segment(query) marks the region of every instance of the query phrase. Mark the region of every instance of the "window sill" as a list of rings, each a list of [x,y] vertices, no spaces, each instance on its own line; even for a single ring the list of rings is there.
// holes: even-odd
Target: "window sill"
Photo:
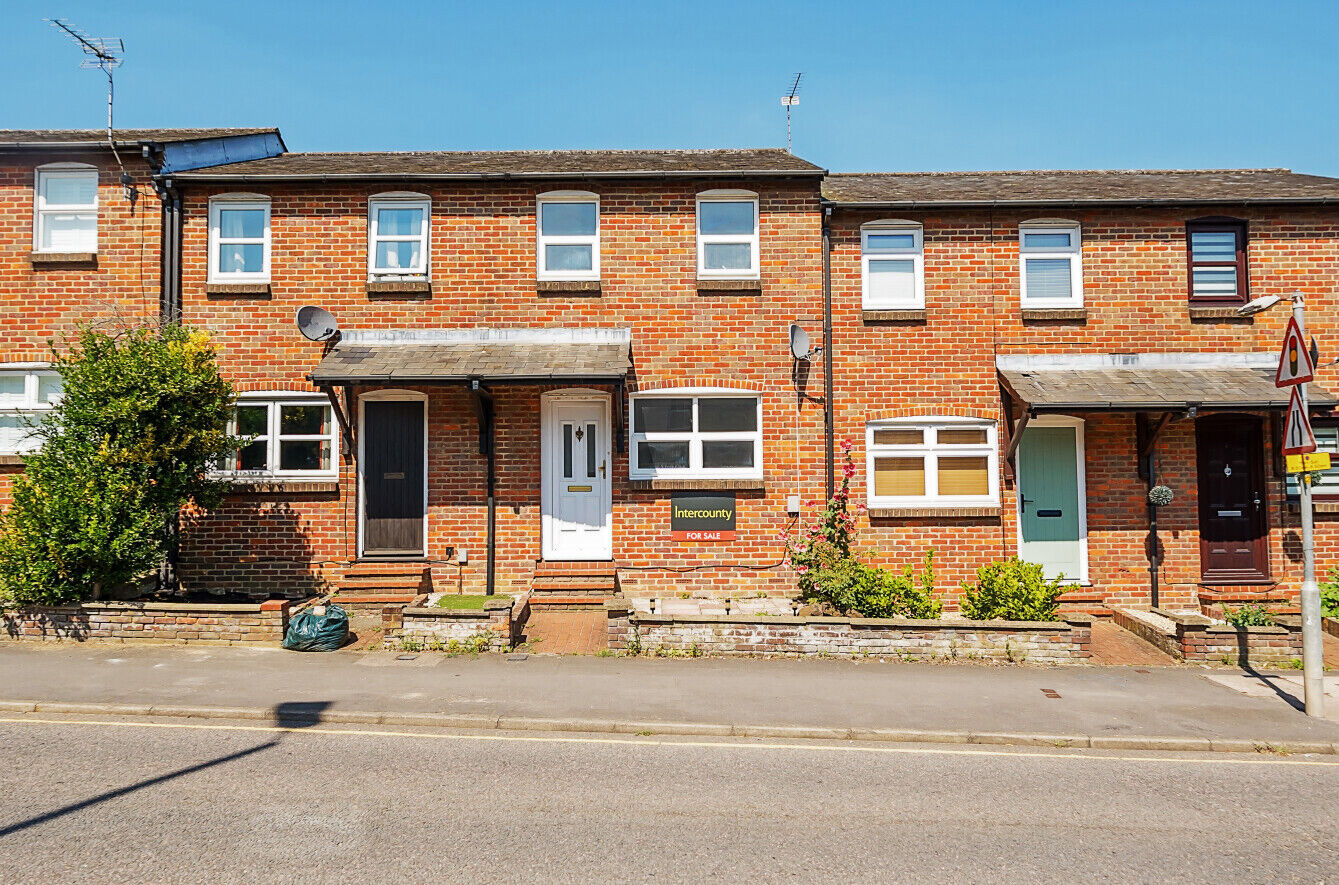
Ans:
[[[1051,308],[1031,307],[1021,307],[1020,312],[1020,317],[1023,322],[1036,321],[1047,321],[1086,322],[1087,316],[1087,308],[1079,307],[1055,307]]]
[[[207,297],[224,298],[271,298],[270,282],[243,283],[228,283],[212,282],[206,284],[205,289]]]
[[[759,279],[707,279],[699,278],[696,282],[696,289],[699,294],[710,293],[731,293],[753,295],[761,294],[763,282]]]
[[[29,259],[34,268],[59,267],[75,266],[80,267],[97,267],[97,252],[30,252]]]
[[[927,318],[927,311],[923,308],[905,308],[903,309],[862,309],[861,317],[864,322],[905,323],[924,323]]]
[[[16,454],[0,454],[0,467],[22,467],[27,465],[23,455]]]
[[[686,490],[766,490],[765,479],[662,479],[640,480],[629,480],[630,488],[639,491]]]
[[[599,297],[602,293],[602,282],[598,280],[536,280],[536,293],[541,296],[560,296]]]
[[[1244,323],[1253,323],[1253,316],[1244,317],[1237,315],[1237,310],[1240,305],[1234,306],[1203,306],[1189,305],[1188,310],[1188,316],[1193,321],[1228,321]]]
[[[337,480],[286,480],[281,479],[256,481],[250,480],[233,481],[230,494],[289,494],[312,493],[334,493],[339,491],[339,484]]]
[[[1000,517],[1002,508],[998,505],[974,506],[930,506],[916,507],[872,507],[866,512],[871,519],[898,519],[942,517],[947,518]]]
[[[431,283],[427,280],[376,280],[367,282],[365,291],[369,298],[408,298],[414,300],[426,300],[431,298]]]

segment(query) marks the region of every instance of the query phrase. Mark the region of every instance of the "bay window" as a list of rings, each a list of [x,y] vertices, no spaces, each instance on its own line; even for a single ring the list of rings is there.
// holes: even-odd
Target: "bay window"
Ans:
[[[755,394],[730,391],[666,391],[636,396],[631,403],[630,478],[635,479],[673,478],[762,478],[761,398]]]

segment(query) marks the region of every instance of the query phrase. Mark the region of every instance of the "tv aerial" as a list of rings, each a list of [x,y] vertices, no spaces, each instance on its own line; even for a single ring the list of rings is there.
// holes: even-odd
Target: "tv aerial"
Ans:
[[[785,108],[787,132],[787,152],[791,150],[792,141],[791,134],[791,109],[799,104],[798,93],[803,72],[795,74],[787,93],[781,99],[781,104]]]
[[[328,341],[339,334],[338,324],[334,316],[328,311],[318,306],[308,305],[298,309],[295,317],[298,328],[302,335],[309,340],[316,341]]]

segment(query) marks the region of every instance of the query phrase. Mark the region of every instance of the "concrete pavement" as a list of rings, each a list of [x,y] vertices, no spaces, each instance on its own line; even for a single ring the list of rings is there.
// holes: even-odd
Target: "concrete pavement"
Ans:
[[[389,881],[660,882],[752,881],[949,882],[1331,882],[1339,865],[1339,823],[1332,811],[1339,770],[1336,759],[1205,754],[1145,754],[805,742],[514,736],[315,728],[292,731],[139,719],[105,724],[0,722],[0,851],[6,881],[303,882]]]
[[[1284,745],[1309,752],[1335,752],[1339,725],[1307,718],[1279,697],[1252,697],[1206,679],[1192,668],[1059,668],[913,664],[825,660],[647,659],[525,656],[450,657],[431,653],[403,656],[390,653],[307,655],[274,649],[15,645],[0,645],[0,701],[133,705],[143,712],[155,707],[247,708],[265,713],[283,704],[376,722],[385,714],[445,714],[482,727],[773,735],[804,728],[836,737],[993,742],[1066,742],[1075,746],[1183,747],[1252,750],[1256,744]]]

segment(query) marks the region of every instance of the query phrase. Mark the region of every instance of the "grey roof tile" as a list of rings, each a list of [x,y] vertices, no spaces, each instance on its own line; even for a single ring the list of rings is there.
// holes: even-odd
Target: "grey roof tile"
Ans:
[[[1275,387],[1272,369],[1230,367],[1226,368],[1135,368],[998,370],[1006,385],[1019,399],[1030,406],[1051,409],[1132,411],[1139,410],[1183,409],[1193,404],[1206,408],[1287,408],[1290,394],[1288,390]],[[1308,389],[1314,405],[1332,405],[1337,401],[1334,396],[1313,383]]]
[[[314,384],[403,382],[444,383],[462,382],[472,378],[520,380],[573,379],[611,379],[623,377],[632,367],[627,343],[593,342],[537,343],[521,341],[499,343],[460,342],[416,344],[392,343],[377,347],[335,345],[309,375]]]

